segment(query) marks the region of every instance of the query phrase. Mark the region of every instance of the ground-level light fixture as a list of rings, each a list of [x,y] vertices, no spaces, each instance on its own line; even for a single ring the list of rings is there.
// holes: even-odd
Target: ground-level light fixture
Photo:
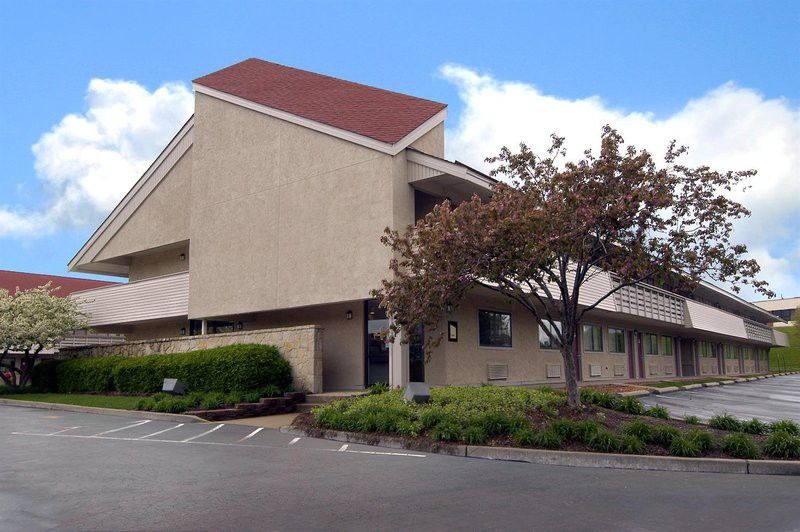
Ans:
[[[240,321],[236,323],[236,329],[238,330],[242,330],[243,328],[243,323],[244,322]]]
[[[353,318],[353,314],[352,310],[347,310],[345,316],[346,319],[348,320],[352,320]]]

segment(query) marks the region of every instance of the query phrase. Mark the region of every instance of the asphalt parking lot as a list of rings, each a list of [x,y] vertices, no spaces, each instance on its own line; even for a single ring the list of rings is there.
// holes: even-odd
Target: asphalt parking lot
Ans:
[[[0,477],[0,530],[366,530],[431,530],[454,529],[489,530],[666,530],[702,528],[708,530],[799,530],[800,514],[797,510],[797,479],[792,477],[635,471],[547,466],[434,455],[296,437],[273,430],[218,423],[188,424],[0,406],[0,447],[4,453]]]
[[[743,383],[675,392],[663,395],[644,396],[640,399],[648,406],[662,405],[668,408],[674,416],[694,415],[705,420],[715,415],[726,413],[742,419],[757,418],[766,421],[774,421],[784,419],[790,419],[800,422],[800,375],[789,375]]]

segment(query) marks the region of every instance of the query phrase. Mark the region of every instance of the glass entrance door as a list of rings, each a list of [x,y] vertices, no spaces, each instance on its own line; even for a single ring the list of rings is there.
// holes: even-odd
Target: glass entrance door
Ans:
[[[365,383],[367,387],[377,383],[389,384],[389,346],[382,337],[381,333],[389,328],[389,321],[384,310],[380,308],[376,300],[367,300],[365,304]]]

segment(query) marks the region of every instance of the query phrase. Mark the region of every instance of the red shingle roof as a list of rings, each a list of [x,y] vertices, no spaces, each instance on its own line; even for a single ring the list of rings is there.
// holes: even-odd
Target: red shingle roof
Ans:
[[[52,294],[59,297],[65,297],[72,293],[77,291],[117,284],[119,283],[112,282],[52,275],[0,270],[0,288],[5,289],[13,293],[16,289],[25,290],[41,286],[45,284],[49,281],[52,287],[60,287]]]
[[[395,144],[435,114],[446,108],[445,104],[389,91],[256,59],[247,60],[194,80],[195,83],[263,105],[390,144]]]

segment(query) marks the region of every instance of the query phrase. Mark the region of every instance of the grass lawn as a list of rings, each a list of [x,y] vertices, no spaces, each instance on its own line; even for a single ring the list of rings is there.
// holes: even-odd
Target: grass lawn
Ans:
[[[19,393],[17,394],[0,395],[1,398],[25,401],[33,401],[95,407],[130,410],[135,410],[137,403],[143,398],[136,396],[125,396],[117,395],[113,396],[89,394],[70,394],[48,393]]]
[[[770,351],[770,367],[776,371],[795,371],[800,370],[800,331],[795,327],[784,327],[782,328],[776,328],[778,331],[786,333],[789,337],[790,347],[784,347],[772,348]]]
[[[675,381],[662,381],[651,383],[642,383],[645,386],[660,388],[676,386],[677,387],[692,384],[700,384],[712,382],[719,382],[744,377],[739,375],[730,375],[725,377],[712,377]]]

